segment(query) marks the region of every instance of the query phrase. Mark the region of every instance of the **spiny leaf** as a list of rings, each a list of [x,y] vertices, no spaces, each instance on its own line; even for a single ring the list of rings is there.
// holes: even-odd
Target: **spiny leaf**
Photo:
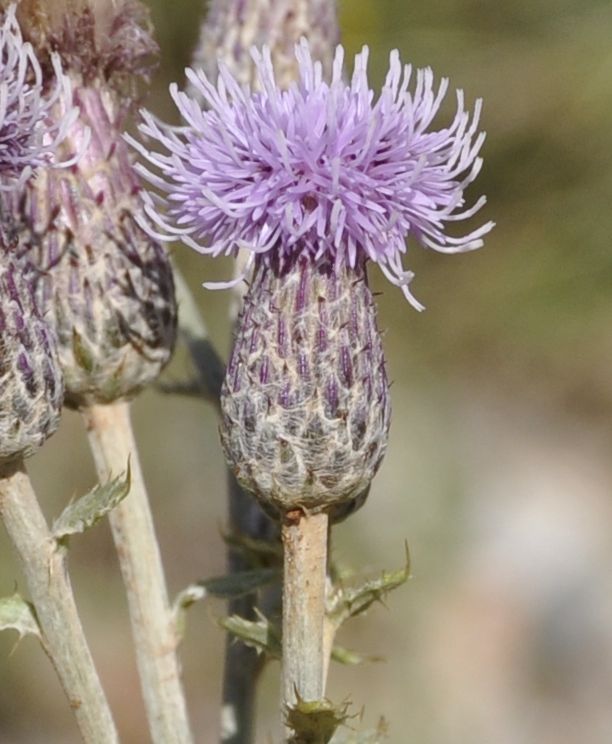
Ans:
[[[257,620],[247,620],[237,615],[233,615],[220,620],[220,625],[246,645],[255,649],[260,653],[265,653],[272,658],[280,660],[282,653],[279,629],[259,612]]]
[[[336,708],[329,700],[305,701],[298,697],[296,704],[288,709],[286,715],[286,723],[293,733],[289,740],[290,744],[328,744],[331,740],[340,725],[345,723],[349,716],[347,714],[348,702]]]
[[[26,601],[17,593],[9,597],[0,598],[0,630],[14,629],[18,632],[20,639],[27,635],[34,635],[40,638],[41,636],[40,630],[33,605]]]
[[[340,586],[335,588],[335,592],[330,601],[327,614],[330,620],[338,627],[346,620],[364,612],[376,601],[382,601],[389,592],[405,583],[410,575],[410,557],[407,544],[406,547],[406,559],[404,567],[395,571],[384,571],[380,577],[368,581],[357,587],[346,587]]]
[[[67,506],[55,522],[52,529],[54,537],[60,541],[73,534],[81,533],[95,525],[99,521],[124,499],[129,493],[131,481],[131,470],[129,460],[126,472],[105,484],[99,484],[86,494]]]
[[[275,568],[263,568],[239,572],[220,577],[215,577],[210,579],[204,580],[200,583],[206,590],[210,594],[216,597],[226,599],[234,599],[249,594],[262,587],[272,583],[276,580],[280,578],[280,571]]]

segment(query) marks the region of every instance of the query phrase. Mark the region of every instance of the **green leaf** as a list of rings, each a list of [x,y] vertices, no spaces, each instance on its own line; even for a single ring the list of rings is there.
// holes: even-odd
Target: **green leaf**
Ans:
[[[384,571],[380,577],[367,581],[359,586],[353,587],[336,586],[335,591],[330,600],[327,613],[330,620],[338,627],[348,619],[364,612],[376,601],[382,602],[387,594],[394,589],[404,584],[410,576],[410,557],[407,544],[406,547],[406,558],[404,567],[395,571]]]
[[[270,658],[280,659],[282,654],[280,633],[277,627],[266,618],[259,611],[257,620],[247,620],[237,615],[233,615],[220,620],[221,626],[248,646],[256,649],[258,653],[266,653]]]
[[[339,726],[345,723],[348,718],[347,714],[348,702],[336,708],[329,700],[305,701],[298,697],[298,702],[292,707],[287,710],[286,717],[287,726],[292,730],[293,734],[289,740],[290,744],[328,744],[331,740]]]
[[[60,541],[73,534],[81,533],[95,525],[99,521],[124,499],[129,493],[131,481],[131,470],[129,461],[125,473],[103,485],[99,484],[86,494],[70,504],[65,509],[55,522],[52,529],[54,537]]]
[[[0,598],[0,630],[14,629],[18,632],[20,639],[27,635],[33,635],[40,638],[41,634],[33,605],[26,601],[17,593],[9,597]]]
[[[220,577],[216,577],[201,581],[200,585],[205,588],[208,593],[216,597],[226,599],[234,599],[249,594],[262,587],[270,584],[280,579],[281,574],[279,570],[275,568],[262,568],[239,572]]]

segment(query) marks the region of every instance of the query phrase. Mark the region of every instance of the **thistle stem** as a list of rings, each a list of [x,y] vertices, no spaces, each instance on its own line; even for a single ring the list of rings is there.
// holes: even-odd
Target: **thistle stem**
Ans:
[[[325,657],[326,647],[324,640],[328,534],[328,516],[324,513],[308,515],[298,509],[285,514],[282,527],[282,537],[284,552],[282,644],[282,678],[283,700],[285,708],[294,706],[298,698],[307,701],[323,700],[325,689],[325,676],[327,665]]]
[[[109,517],[127,596],[141,685],[152,738],[154,744],[190,744],[192,740],[177,655],[178,638],[168,598],[162,562],[130,420],[129,404],[121,401],[108,405],[93,405],[82,411],[89,437],[90,445],[100,480],[103,481],[124,470],[129,458],[131,469],[131,489],[127,497],[110,513]]]
[[[22,461],[0,466],[0,515],[19,558],[41,631],[41,642],[55,668],[86,744],[116,744],[118,740],[115,725],[88,646],[78,614],[66,565],[67,548],[56,541],[47,524]]]

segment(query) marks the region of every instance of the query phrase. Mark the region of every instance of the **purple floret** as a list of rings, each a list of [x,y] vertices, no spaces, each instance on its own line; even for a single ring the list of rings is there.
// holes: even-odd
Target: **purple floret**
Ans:
[[[438,251],[452,253],[476,249],[494,224],[489,222],[459,238],[446,233],[449,223],[472,217],[485,203],[484,196],[466,208],[463,191],[476,177],[483,161],[477,156],[486,136],[478,131],[481,100],[476,102],[473,114],[464,109],[463,92],[457,91],[457,112],[447,128],[431,128],[449,84],[445,78],[435,89],[432,70],[401,66],[398,51],[392,51],[387,79],[376,102],[366,79],[367,47],[356,56],[352,81],[347,85],[342,74],[344,50],[337,46],[331,83],[323,82],[321,64],[313,61],[305,39],[296,48],[300,80],[285,91],[276,86],[269,49],[251,52],[258,71],[260,91],[240,87],[223,64],[215,87],[201,71],[186,70],[189,81],[203,99],[207,108],[172,84],[171,94],[185,125],[169,127],[144,110],[139,130],[159,151],[128,138],[148,162],[137,169],[159,193],[144,194],[148,229],[160,239],[180,241],[208,255],[234,254],[241,247],[251,252],[247,272],[256,257],[282,267],[299,255],[309,255],[313,261],[353,266],[368,259],[378,264],[392,284],[400,286],[412,305],[421,309],[408,287],[413,274],[401,266],[408,237]]]
[[[69,80],[62,72],[58,56],[52,55],[52,61],[55,77],[53,90],[47,90],[40,65],[30,44],[24,41],[16,17],[16,6],[11,4],[0,20],[0,190],[17,189],[21,187],[36,167],[47,165],[70,166],[76,158],[59,163],[55,152],[78,117],[78,110],[72,106],[72,94]],[[61,113],[50,120],[50,112],[54,108]]]

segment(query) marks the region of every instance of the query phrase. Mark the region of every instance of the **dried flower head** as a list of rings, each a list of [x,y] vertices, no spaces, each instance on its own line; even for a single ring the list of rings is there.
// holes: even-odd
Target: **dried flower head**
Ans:
[[[24,41],[16,16],[16,6],[12,5],[5,11],[0,30],[0,189],[15,189],[24,184],[36,167],[52,164],[59,144],[65,139],[67,132],[79,114],[71,104],[72,96],[70,81],[62,72],[59,57],[53,53],[51,57],[51,65],[54,76],[53,90],[48,90],[48,81],[44,77],[38,60],[31,45]],[[59,112],[52,121],[49,114],[54,109]],[[60,165],[66,166],[74,162],[72,158]]]
[[[463,193],[480,171],[484,133],[477,133],[481,104],[478,100],[472,115],[464,108],[463,92],[457,91],[457,112],[448,127],[432,127],[449,84],[444,78],[436,89],[432,70],[402,67],[397,50],[391,53],[390,68],[377,101],[366,80],[367,48],[357,55],[350,85],[342,79],[343,49],[337,46],[331,83],[324,82],[321,63],[313,61],[305,39],[296,48],[300,81],[283,91],[276,83],[269,50],[252,51],[260,82],[260,93],[239,86],[223,64],[215,87],[202,71],[187,70],[187,78],[206,103],[206,108],[173,85],[170,92],[185,123],[184,127],[168,127],[144,110],[140,132],[162,149],[156,152],[131,139],[150,166],[139,165],[140,173],[163,194],[147,196],[146,213],[161,239],[177,239],[208,255],[233,254],[241,247],[250,250],[252,264],[256,257],[283,265],[302,254],[314,261],[355,268],[362,260],[376,261],[392,284],[399,285],[412,304],[421,309],[407,287],[413,275],[401,266],[408,236],[435,250],[452,253],[481,247],[483,236],[493,227],[490,222],[458,238],[447,233],[448,224],[472,217],[485,203],[484,196],[467,208]]]
[[[156,63],[158,48],[152,36],[152,27],[147,8],[138,0],[21,0],[18,12],[26,38],[31,41],[43,66],[47,65],[53,53],[57,52],[61,57],[64,65],[81,84],[102,83],[116,90],[129,100],[136,92],[136,85],[140,77],[147,82]]]

